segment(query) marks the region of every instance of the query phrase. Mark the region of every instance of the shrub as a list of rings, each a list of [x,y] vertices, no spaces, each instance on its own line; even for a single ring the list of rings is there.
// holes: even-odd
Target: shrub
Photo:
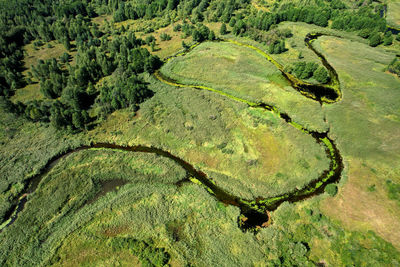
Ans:
[[[163,41],[167,41],[172,39],[172,38],[169,34],[165,33],[162,33],[160,36],[161,40]]]
[[[325,192],[329,194],[328,195],[332,196],[332,197],[336,195],[338,191],[338,189],[336,185],[334,184],[328,184],[325,188]]]
[[[371,34],[369,38],[369,45],[373,47],[375,47],[380,44],[381,44],[382,40],[381,35],[377,32],[375,32]]]
[[[314,72],[313,76],[318,82],[323,83],[327,83],[329,79],[329,77],[328,73],[324,67],[318,67],[318,69]]]
[[[176,24],[175,26],[174,24],[173,31],[176,32],[181,31],[182,25],[180,24]]]
[[[386,46],[391,45],[393,42],[393,36],[391,32],[389,31],[387,32],[386,32],[384,37],[383,44]]]

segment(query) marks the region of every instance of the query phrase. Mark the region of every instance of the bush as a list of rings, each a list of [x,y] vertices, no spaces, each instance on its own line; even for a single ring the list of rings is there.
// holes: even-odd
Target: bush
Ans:
[[[163,41],[167,41],[172,39],[173,38],[169,35],[165,33],[162,33],[160,36],[161,40]]]
[[[328,73],[324,67],[318,67],[318,69],[314,72],[313,76],[318,82],[323,83],[327,83],[329,81],[329,77]]]
[[[369,45],[373,47],[375,47],[380,44],[381,44],[382,40],[381,35],[377,32],[375,32],[371,34],[369,38]]]
[[[400,76],[400,61],[396,58],[389,64],[388,69],[389,71]]]
[[[180,24],[176,24],[175,26],[174,24],[173,31],[176,32],[181,31],[182,25]]]
[[[291,68],[290,72],[292,72],[296,75],[295,76],[301,79],[307,79],[313,77],[314,73],[318,69],[318,65],[316,63],[312,62],[296,62]],[[323,74],[321,74],[324,71],[320,70],[321,73],[320,73],[317,75],[321,75],[321,79]]]
[[[157,248],[143,241],[138,240],[130,238],[113,238],[111,244],[114,251],[117,251],[123,249],[129,249],[134,256],[138,256],[143,266],[164,266],[169,262],[170,256],[168,252],[166,252],[164,248]]]
[[[111,86],[103,86],[100,91],[97,101],[101,106],[105,106],[109,108],[109,112],[119,109],[124,108],[131,107],[135,110],[137,110],[140,103],[141,103],[148,98],[153,96],[153,92],[147,88],[147,84],[142,80],[134,76],[126,80],[118,80],[115,85]]]
[[[391,32],[389,31],[387,32],[386,32],[384,37],[383,44],[386,46],[391,45],[393,42],[393,36]]]
[[[325,188],[325,192],[329,194],[328,195],[332,196],[332,197],[336,195],[338,191],[338,189],[336,185],[334,184],[328,184]]]
[[[359,33],[358,35],[363,38],[365,39],[369,37],[370,35],[370,30],[368,29],[362,29]]]
[[[387,186],[389,199],[396,200],[400,200],[400,184],[397,184],[390,180],[387,180],[386,183]]]
[[[157,40],[156,39],[153,35],[150,35],[146,37],[145,42],[148,46],[149,45],[153,42]]]
[[[285,45],[285,41],[283,40],[278,40],[280,41],[276,41],[269,46],[269,53],[274,54],[280,54],[286,51]]]

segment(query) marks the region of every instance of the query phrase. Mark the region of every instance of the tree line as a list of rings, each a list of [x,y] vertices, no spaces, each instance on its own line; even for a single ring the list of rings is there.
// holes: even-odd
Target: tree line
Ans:
[[[51,121],[58,128],[84,129],[90,121],[87,111],[92,104],[103,105],[103,115],[116,109],[131,106],[136,109],[138,104],[151,94],[146,88],[146,84],[138,77],[145,72],[151,73],[161,65],[161,60],[142,47],[146,42],[154,49],[154,40],[140,40],[131,32],[126,34],[122,31],[103,32],[90,19],[100,14],[111,14],[115,22],[131,19],[151,19],[165,17],[170,24],[178,19],[183,19],[184,23],[174,25],[174,31],[182,31],[184,37],[192,36],[194,41],[199,42],[216,39],[215,33],[203,24],[203,20],[223,22],[219,34],[226,34],[228,23],[233,34],[240,36],[245,35],[268,46],[269,53],[276,54],[286,52],[285,38],[290,37],[292,32],[276,29],[276,25],[284,21],[299,21],[327,27],[328,21],[332,21],[332,28],[351,31],[358,31],[359,35],[368,39],[371,46],[382,44],[389,45],[394,41],[393,33],[386,31],[386,21],[369,5],[361,5],[356,9],[348,9],[341,0],[317,1],[300,7],[288,2],[276,3],[270,12],[257,11],[250,7],[250,0],[158,0],[154,1],[140,0],[132,2],[117,0],[96,0],[88,2],[76,0],[67,0],[62,2],[30,0],[1,1],[0,28],[0,96],[10,97],[15,90],[35,81],[40,82],[40,90],[47,99],[24,104],[18,103],[9,109],[25,115],[32,120]],[[26,79],[22,75],[23,45],[33,41],[39,46],[41,42],[56,40],[64,45],[67,51],[77,50],[76,63],[73,67],[69,63],[70,54],[66,53],[60,58],[43,61],[32,67],[32,71]],[[290,71],[300,78],[313,78],[323,83],[329,80],[326,70],[309,63],[299,62],[290,67]],[[116,78],[114,83],[100,88],[94,86],[101,78],[112,75],[126,78],[124,83],[120,82]],[[161,38],[166,41],[171,37],[165,34]],[[396,64],[392,64],[391,69],[396,70]],[[183,46],[187,48],[188,44],[183,42]]]

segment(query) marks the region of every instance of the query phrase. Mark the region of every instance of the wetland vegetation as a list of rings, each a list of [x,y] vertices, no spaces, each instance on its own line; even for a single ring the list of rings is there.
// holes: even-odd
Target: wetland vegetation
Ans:
[[[315,266],[397,266],[400,262],[400,220],[399,115],[400,83],[398,70],[400,43],[396,13],[397,5],[394,1],[305,0],[285,1],[232,0],[82,1],[71,0],[60,2],[25,0],[0,3],[0,234],[0,266],[167,266],[209,265],[234,266]]]

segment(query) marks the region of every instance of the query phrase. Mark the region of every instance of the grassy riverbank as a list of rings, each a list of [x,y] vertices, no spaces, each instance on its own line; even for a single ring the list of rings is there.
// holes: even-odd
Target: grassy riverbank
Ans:
[[[217,89],[237,97],[245,99],[254,102],[264,102],[275,106],[280,110],[287,112],[294,120],[300,123],[308,128],[322,130],[327,129],[323,121],[323,115],[320,111],[320,107],[318,103],[303,96],[290,86],[278,69],[255,51],[245,47],[240,46],[230,43],[223,42],[221,43],[204,43],[197,47],[184,57],[177,57],[170,61],[162,67],[161,72],[181,83],[185,84],[202,85]],[[300,108],[305,105],[309,106],[307,110]]]
[[[155,96],[143,105],[137,116],[133,118],[129,116],[129,112],[119,112],[113,115],[90,134],[96,142],[110,142],[156,146],[167,150],[192,164],[209,175],[221,186],[236,195],[249,199],[259,196],[270,196],[285,192],[284,189],[299,187],[311,180],[317,178],[319,173],[328,167],[329,162],[325,155],[324,149],[306,134],[299,131],[289,125],[277,116],[269,112],[265,112],[260,109],[249,108],[244,104],[233,101],[226,97],[220,96],[214,93],[187,88],[177,89],[171,86],[161,85],[157,80],[152,80],[154,88],[157,92]],[[289,155],[297,155],[297,158],[289,157]]]
[[[348,181],[343,189],[333,201],[325,201],[321,207],[333,218],[337,218],[350,229],[364,230],[373,230],[396,246],[400,243],[399,222],[400,207],[395,197],[390,195],[390,187],[388,181],[399,184],[400,171],[398,163],[400,159],[397,152],[400,148],[400,141],[398,133],[400,128],[399,106],[400,90],[400,81],[397,77],[385,72],[385,68],[395,55],[386,52],[382,49],[374,48],[358,43],[332,37],[323,37],[314,43],[325,55],[338,72],[343,88],[343,101],[334,105],[324,107],[331,126],[331,136],[337,137],[337,143],[348,167]]]
[[[14,0],[1,5],[16,8],[1,12],[0,43],[0,93],[13,102],[39,100],[45,102],[16,106],[0,99],[0,266],[350,266],[400,266],[400,79],[386,70],[399,51],[400,43],[397,36],[387,35],[385,20],[378,15],[381,4],[376,1],[263,0],[239,1],[214,0],[208,1],[143,1],[33,1],[32,5]],[[323,65],[317,52],[321,53],[337,72],[342,94],[335,103],[322,104],[299,93],[282,75],[279,68],[294,72],[297,63],[303,70],[315,63],[316,70]],[[183,171],[183,160],[211,179],[214,191]],[[40,84],[27,78],[39,60],[65,61],[61,66],[41,64]],[[387,25],[397,25],[398,18],[396,1],[388,0]],[[158,155],[117,149],[139,144],[158,151]],[[34,193],[25,194],[28,181],[38,173],[44,173]],[[318,75],[304,76],[304,82],[328,81],[323,68]],[[19,199],[28,200],[16,218],[8,216]],[[328,34],[312,41],[313,50],[306,46],[305,37],[313,33]],[[323,189],[325,180],[339,173],[336,182]],[[72,149],[96,143],[108,144],[101,148]],[[253,214],[268,205],[268,215]],[[331,76],[330,86],[339,89],[338,82]],[[164,60],[186,49],[185,55]],[[235,197],[215,193],[220,188]],[[11,114],[7,109],[19,110],[20,116]],[[245,224],[258,226],[245,232]],[[318,178],[310,188],[303,187]],[[69,50],[70,57],[59,57]],[[181,160],[179,165],[168,157]],[[56,161],[52,160],[73,150]]]
[[[221,205],[201,187],[191,183],[185,183],[178,187],[173,184],[184,177],[184,172],[170,160],[148,154],[113,151],[101,149],[77,152],[61,160],[45,177],[35,193],[31,195],[25,209],[14,224],[0,234],[0,246],[6,258],[0,257],[0,263],[8,265],[29,265],[32,261],[54,266],[98,265],[131,264],[148,261],[161,266],[164,261],[172,266],[225,264],[256,265],[266,261],[277,264],[282,263],[289,265],[294,262],[309,266],[309,259],[318,262],[323,258],[324,262],[334,265],[344,265],[367,260],[369,264],[387,264],[400,260],[396,255],[393,247],[371,232],[366,233],[346,231],[339,225],[322,214],[317,207],[319,201],[328,197],[320,196],[296,205],[284,204],[272,214],[273,222],[271,226],[260,231],[256,237],[251,233],[243,233],[237,226],[238,208]],[[88,206],[83,204],[92,198],[99,190],[99,182],[124,178],[129,184],[118,187]],[[132,245],[116,245],[121,238]],[[342,251],[353,251],[350,255]],[[47,209],[38,208],[45,204]],[[367,249],[364,242],[370,242]]]

